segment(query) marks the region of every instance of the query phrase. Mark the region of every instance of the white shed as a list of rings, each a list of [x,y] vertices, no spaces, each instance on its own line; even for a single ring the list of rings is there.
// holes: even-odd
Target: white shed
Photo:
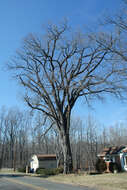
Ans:
[[[46,154],[48,155],[40,154],[35,154],[37,155],[33,155],[31,156],[30,165],[30,169],[33,170],[34,170],[34,173],[37,169],[38,168],[42,168],[46,169],[57,168],[57,164],[56,155],[54,154]]]

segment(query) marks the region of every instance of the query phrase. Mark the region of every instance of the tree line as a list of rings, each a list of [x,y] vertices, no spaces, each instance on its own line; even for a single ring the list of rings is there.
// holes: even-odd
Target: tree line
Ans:
[[[14,168],[14,170],[18,168],[22,168],[29,164],[30,158],[32,154],[39,154],[37,153],[46,154],[57,154],[58,165],[63,164],[63,155],[62,150],[60,144],[60,137],[59,137],[55,126],[49,131],[45,135],[45,128],[48,127],[48,123],[46,127],[42,122],[42,117],[40,113],[35,116],[27,111],[27,112],[22,111],[17,108],[11,108],[9,109],[1,108],[0,113],[0,168]],[[72,150],[73,166],[75,171],[79,169],[86,170],[91,170],[95,169],[97,158],[98,153],[105,147],[114,146],[118,146],[122,144],[127,144],[127,130],[125,124],[121,124],[117,123],[113,126],[109,127],[105,127],[97,121],[96,122],[95,118],[90,115],[86,117],[85,122],[80,118],[71,117],[71,121],[70,134],[70,139]]]

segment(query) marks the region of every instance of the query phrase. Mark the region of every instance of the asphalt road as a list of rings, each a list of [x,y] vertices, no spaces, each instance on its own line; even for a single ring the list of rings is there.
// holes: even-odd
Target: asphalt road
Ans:
[[[51,182],[38,177],[34,177],[19,175],[0,174],[0,190],[94,190],[96,189],[91,189],[87,187],[75,186],[66,184]]]

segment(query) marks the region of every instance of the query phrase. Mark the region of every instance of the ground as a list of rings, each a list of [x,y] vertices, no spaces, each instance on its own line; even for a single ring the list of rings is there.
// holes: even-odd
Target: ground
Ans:
[[[15,185],[16,180],[17,180],[17,184],[22,185],[19,183],[25,183],[25,184],[27,187],[32,189],[32,186],[29,185],[33,185],[33,187],[39,184],[42,184],[42,187],[53,190],[53,186],[55,190],[57,190],[57,188],[64,189],[68,190],[72,188],[73,190],[76,189],[77,189],[77,184],[81,189],[85,190],[92,189],[90,188],[97,190],[127,190],[127,173],[109,174],[87,175],[89,174],[73,174],[65,175],[61,174],[56,176],[52,176],[44,178],[45,177],[37,177],[33,175],[31,176],[26,176],[24,173],[22,178],[21,175],[22,174],[14,173],[19,177],[13,177],[15,176],[8,177],[7,172],[2,172],[1,174],[0,172],[0,176],[3,176],[0,179],[1,181],[6,179],[8,178],[13,185]],[[74,187],[70,186],[63,185],[63,183],[66,184],[72,184],[73,186]],[[51,183],[54,182],[56,183]],[[62,183],[61,185],[59,184]],[[26,184],[27,182],[27,186]]]
[[[56,182],[52,182],[48,180],[47,180],[43,177],[32,176],[28,176],[24,174],[25,175],[21,174],[0,173],[0,189],[3,190],[78,190],[95,190],[97,189],[93,188],[92,189],[88,187],[82,186],[73,185],[61,183]]]
[[[86,174],[76,175],[72,174],[68,175],[61,175],[49,177],[48,180],[55,181],[61,181],[65,183],[69,183],[73,184],[86,186],[89,187],[93,187],[99,190],[127,190],[127,173],[119,173],[117,174],[106,174],[90,175]]]

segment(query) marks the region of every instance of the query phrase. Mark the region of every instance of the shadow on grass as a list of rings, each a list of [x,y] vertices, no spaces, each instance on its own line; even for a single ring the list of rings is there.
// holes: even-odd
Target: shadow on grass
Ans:
[[[10,178],[23,177],[27,175],[21,175],[23,174],[19,175],[21,174],[8,174],[0,173],[0,178],[6,177]]]
[[[98,172],[91,172],[87,174],[92,175],[99,175],[104,173]]]
[[[33,176],[35,175],[31,175],[32,177],[43,178],[47,178],[51,176],[55,176],[53,175],[48,175],[41,174],[37,175]]]

